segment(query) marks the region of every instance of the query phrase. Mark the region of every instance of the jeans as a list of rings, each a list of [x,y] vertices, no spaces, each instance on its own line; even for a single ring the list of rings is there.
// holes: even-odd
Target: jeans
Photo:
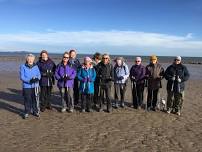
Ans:
[[[63,108],[67,108],[68,106],[69,109],[74,108],[73,92],[73,88],[70,88],[66,87],[64,88],[60,88],[61,99],[62,107]]]

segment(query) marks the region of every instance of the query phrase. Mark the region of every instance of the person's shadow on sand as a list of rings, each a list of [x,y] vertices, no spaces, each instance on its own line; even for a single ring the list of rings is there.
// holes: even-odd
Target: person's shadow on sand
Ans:
[[[21,116],[23,112],[23,109],[18,108],[14,105],[17,104],[15,103],[23,105],[24,104],[23,101],[22,91],[20,90],[10,88],[6,89],[9,91],[7,92],[0,91],[0,109],[4,109],[10,112],[12,112],[16,114],[19,114]]]

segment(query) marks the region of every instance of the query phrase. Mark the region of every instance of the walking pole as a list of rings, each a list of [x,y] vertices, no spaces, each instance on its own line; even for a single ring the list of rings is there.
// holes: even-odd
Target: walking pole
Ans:
[[[145,79],[145,87],[147,87],[146,94],[145,93],[146,98],[145,107],[145,111],[147,111],[147,102],[148,90],[148,80]]]
[[[35,90],[34,94],[35,92],[35,98],[37,103],[36,106],[37,104],[38,115],[40,110],[39,103],[39,86],[37,86],[38,82],[36,83],[34,83],[34,90],[35,88],[34,92]]]

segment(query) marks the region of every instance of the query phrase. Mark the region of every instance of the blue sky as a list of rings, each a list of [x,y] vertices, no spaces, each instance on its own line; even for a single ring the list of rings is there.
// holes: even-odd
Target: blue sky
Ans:
[[[113,54],[144,55],[156,54],[161,55],[202,56],[202,5],[202,0],[0,0],[0,51],[17,51],[25,50],[38,52],[42,49],[46,49],[51,52],[62,52],[71,48],[76,48],[79,53],[94,53],[95,51],[106,52]]]

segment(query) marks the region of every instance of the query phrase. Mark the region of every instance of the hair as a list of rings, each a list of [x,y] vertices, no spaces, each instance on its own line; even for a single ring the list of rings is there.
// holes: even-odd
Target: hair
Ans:
[[[63,53],[63,57],[66,53],[67,54],[69,55],[70,53],[66,51]]]
[[[93,56],[94,61],[96,59],[101,60],[102,59],[102,55],[98,52],[96,52]]]
[[[26,61],[29,57],[31,57],[35,59],[35,55],[34,55],[30,53],[29,55],[28,53],[25,57]]]
[[[71,49],[69,52],[70,55],[73,51],[74,52],[77,53],[75,49]]]
[[[40,54],[40,58],[44,52],[46,54],[48,55],[48,54],[47,50],[42,50]]]
[[[106,55],[109,59],[110,62],[110,58],[109,54],[106,53],[102,55],[102,60]]]

